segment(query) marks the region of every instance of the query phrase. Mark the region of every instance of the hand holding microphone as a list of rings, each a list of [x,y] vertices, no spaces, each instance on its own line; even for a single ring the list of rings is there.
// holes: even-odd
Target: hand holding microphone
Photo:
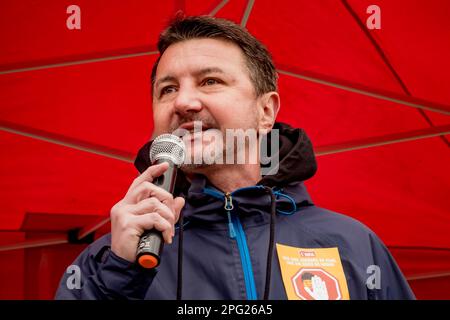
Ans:
[[[184,205],[184,199],[180,197],[174,199],[172,194],[175,184],[177,167],[184,163],[185,149],[183,141],[175,135],[165,134],[155,138],[150,151],[150,158],[152,165],[138,177],[134,180],[124,198],[117,203],[111,210],[111,217],[112,237],[111,250],[117,255],[133,263],[137,258],[140,265],[146,268],[156,267],[160,261],[160,257],[163,246],[163,240],[170,244],[174,235],[174,225],[178,220],[180,212]]]

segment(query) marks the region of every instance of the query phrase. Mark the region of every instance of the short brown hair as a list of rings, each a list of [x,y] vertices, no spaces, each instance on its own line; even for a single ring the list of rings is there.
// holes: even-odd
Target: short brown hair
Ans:
[[[247,31],[246,29],[228,20],[206,16],[194,16],[186,17],[178,15],[160,35],[157,47],[160,54],[152,69],[151,79],[152,85],[152,92],[154,87],[157,68],[161,57],[167,48],[171,45],[186,40],[202,38],[207,38],[220,39],[234,43],[240,47],[244,55],[250,78],[254,86],[255,92],[257,96],[272,91],[277,91],[277,82],[278,76],[270,54],[264,45]]]

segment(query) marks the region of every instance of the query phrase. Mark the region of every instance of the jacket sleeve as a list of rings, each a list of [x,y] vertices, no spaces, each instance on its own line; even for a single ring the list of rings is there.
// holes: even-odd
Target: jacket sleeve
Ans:
[[[146,293],[152,282],[157,271],[144,269],[136,264],[126,261],[112,252],[110,248],[110,236],[108,235],[99,239],[83,251],[76,259],[67,271],[63,275],[56,293],[55,299],[62,300],[85,299],[144,299]]]

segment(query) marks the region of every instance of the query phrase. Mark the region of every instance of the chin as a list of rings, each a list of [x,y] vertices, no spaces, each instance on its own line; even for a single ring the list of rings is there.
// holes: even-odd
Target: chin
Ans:
[[[205,173],[218,167],[219,166],[223,166],[224,164],[224,160],[222,154],[220,156],[216,157],[212,156],[212,157],[208,163],[206,162],[198,163],[194,163],[193,159],[192,158],[191,163],[186,163],[182,165],[180,169],[184,172],[187,173]]]
[[[179,169],[182,171],[186,174],[188,175],[191,174],[204,174],[214,167],[214,164],[187,164],[189,165],[184,165]]]

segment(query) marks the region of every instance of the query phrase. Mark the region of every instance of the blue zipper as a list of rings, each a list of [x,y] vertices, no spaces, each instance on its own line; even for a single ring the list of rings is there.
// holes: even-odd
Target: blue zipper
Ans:
[[[245,233],[239,218],[236,214],[231,211],[234,209],[232,197],[236,192],[248,189],[262,188],[260,185],[255,187],[247,187],[238,189],[230,193],[223,194],[223,193],[211,188],[205,188],[204,192],[216,198],[225,200],[224,208],[227,213],[228,219],[229,234],[231,238],[236,240],[239,252],[244,275],[244,279],[248,300],[258,300],[257,295],[256,288],[252,266]]]

